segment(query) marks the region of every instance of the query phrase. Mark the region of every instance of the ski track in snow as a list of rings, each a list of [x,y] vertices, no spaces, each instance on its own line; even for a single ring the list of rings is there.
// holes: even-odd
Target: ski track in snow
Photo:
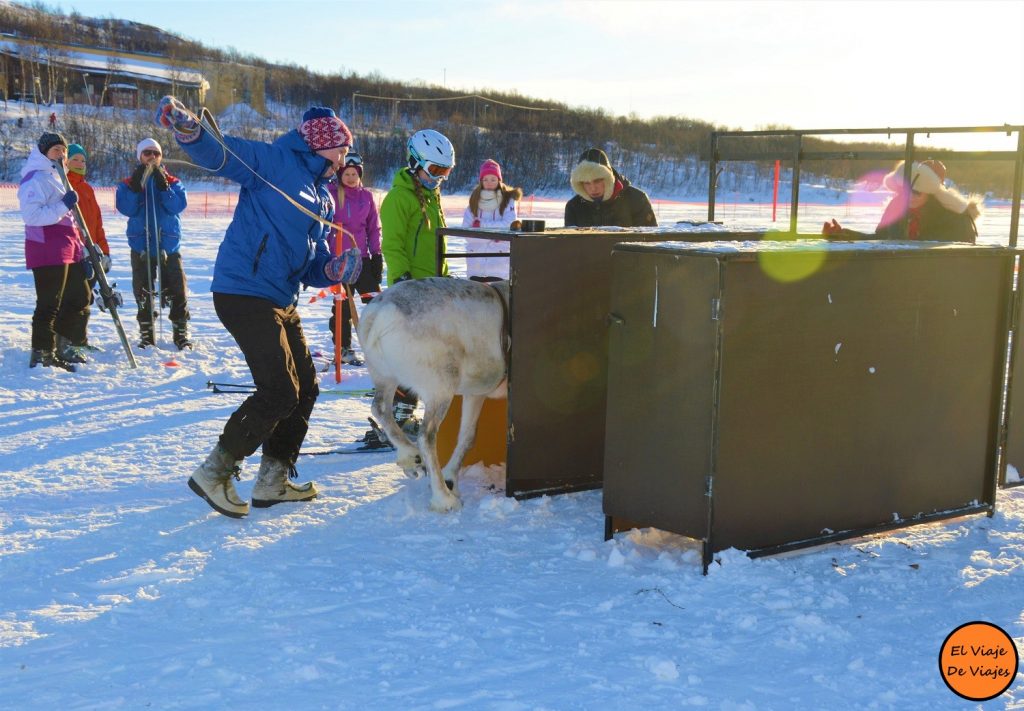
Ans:
[[[139,353],[139,370],[128,371],[108,315],[94,309],[89,338],[103,349],[77,375],[27,367],[33,294],[31,274],[23,269],[22,224],[16,212],[0,214],[0,479],[0,709],[376,708],[381,709],[625,709],[962,708],[937,674],[938,647],[953,627],[978,618],[1001,625],[1021,644],[1024,633],[1024,490],[1000,491],[995,517],[974,516],[758,560],[725,550],[704,578],[697,542],[655,530],[634,531],[604,542],[600,491],[518,501],[504,497],[502,471],[475,465],[463,476],[464,510],[445,516],[429,512],[427,480],[407,480],[394,463],[394,453],[300,458],[299,467],[323,492],[314,504],[257,510],[241,522],[217,515],[187,489],[186,478],[211,447],[242,395],[209,395],[205,381],[248,381],[248,372],[233,343],[217,322],[208,290],[214,257],[228,220],[185,218],[183,248],[197,350],[174,352],[166,319],[159,350]],[[362,436],[370,406],[367,398],[321,396],[313,413],[306,448],[326,448]],[[123,218],[108,215],[105,221],[114,256],[113,278],[132,302]],[[312,292],[302,292],[300,310],[311,349],[329,350],[326,303],[305,304]],[[1019,677],[1009,691],[983,708],[1019,708],[1024,702],[1024,684]],[[368,388],[365,368],[346,368],[345,388]],[[239,494],[247,497],[259,458],[246,461]],[[129,338],[137,337],[133,303],[122,310]],[[323,375],[324,388],[334,387],[333,372]]]

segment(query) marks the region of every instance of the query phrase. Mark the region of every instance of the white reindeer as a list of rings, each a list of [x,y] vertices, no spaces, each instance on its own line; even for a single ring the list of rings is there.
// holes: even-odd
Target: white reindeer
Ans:
[[[508,282],[495,282],[491,285],[466,280],[437,277],[398,283],[373,299],[364,309],[358,327],[358,335],[375,389],[372,411],[398,452],[397,462],[409,476],[416,477],[424,466],[432,489],[430,508],[436,511],[451,511],[460,507],[458,477],[463,458],[472,445],[481,408],[486,398],[506,396],[507,308],[509,293]],[[424,403],[424,416],[416,445],[399,428],[393,416],[392,401],[398,387],[414,391]],[[442,471],[436,449],[437,432],[456,394],[463,396],[461,420],[456,448]]]

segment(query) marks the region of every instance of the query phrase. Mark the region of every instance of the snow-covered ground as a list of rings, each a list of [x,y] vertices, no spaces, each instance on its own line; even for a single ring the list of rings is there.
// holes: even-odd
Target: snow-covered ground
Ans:
[[[952,709],[970,706],[945,688],[937,664],[940,645],[952,629],[973,619],[994,622],[1024,644],[1024,489],[1000,490],[994,517],[975,516],[753,561],[727,550],[703,577],[697,542],[654,530],[635,531],[604,542],[600,491],[518,501],[504,497],[502,472],[475,466],[465,475],[463,511],[443,516],[427,510],[428,483],[405,479],[389,454],[300,457],[300,474],[316,481],[323,494],[312,504],[256,510],[244,521],[220,517],[186,488],[187,476],[209,449],[242,396],[209,394],[206,381],[247,381],[246,365],[215,317],[209,292],[213,260],[228,218],[186,217],[183,242],[197,350],[183,355],[173,350],[166,320],[159,350],[139,354],[139,370],[128,370],[108,316],[95,310],[89,336],[104,350],[77,374],[27,367],[34,287],[23,265],[22,224],[16,212],[0,212],[0,481],[0,709],[679,709]],[[318,401],[305,447],[318,450],[362,435],[370,405],[365,398],[325,394]],[[116,280],[130,300],[130,272],[123,218],[107,216]],[[300,306],[310,346],[327,350],[327,303],[307,304],[306,291]],[[871,230],[880,212],[828,205],[822,216]],[[767,227],[761,205],[719,212],[729,225]],[[1019,678],[1003,696],[975,707],[1024,708],[1024,682]],[[701,206],[665,206],[662,219],[701,219]],[[365,369],[347,367],[341,389],[368,387]],[[248,460],[239,492],[247,496],[258,459]],[[134,307],[124,308],[126,327],[135,336]],[[561,203],[550,203],[547,214],[557,223]],[[446,201],[454,217],[464,198]],[[324,374],[324,391],[340,389]],[[984,241],[1000,241],[997,228]]]

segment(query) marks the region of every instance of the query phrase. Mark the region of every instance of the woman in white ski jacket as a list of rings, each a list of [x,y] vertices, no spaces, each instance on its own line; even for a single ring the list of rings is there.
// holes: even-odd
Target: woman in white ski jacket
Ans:
[[[58,333],[73,344],[84,344],[89,311],[89,289],[86,270],[82,263],[83,249],[72,211],[78,200],[76,192],[66,190],[54,164],[56,160],[65,161],[68,143],[59,133],[43,133],[22,169],[18,195],[21,213],[25,223],[25,267],[32,270],[37,299],[32,321],[30,369],[36,366],[58,367],[73,373],[76,368],[62,354],[54,352]]]

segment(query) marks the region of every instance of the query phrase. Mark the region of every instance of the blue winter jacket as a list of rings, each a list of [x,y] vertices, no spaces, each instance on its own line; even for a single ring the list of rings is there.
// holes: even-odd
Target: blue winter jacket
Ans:
[[[218,251],[211,288],[211,292],[252,296],[264,298],[283,308],[296,303],[300,283],[319,288],[335,284],[324,275],[324,266],[331,257],[326,237],[331,230],[302,212],[251,171],[250,167],[308,210],[326,220],[333,220],[334,204],[322,175],[330,163],[310,149],[296,129],[282,136],[272,144],[226,136],[224,141],[238,158],[226,152],[213,136],[203,129],[199,138],[191,143],[178,143],[197,164],[214,170],[216,175],[238,182],[241,188],[234,215]]]
[[[181,227],[180,214],[187,206],[186,192],[178,179],[168,174],[168,190],[158,190],[152,178],[146,180],[143,192],[135,193],[128,187],[130,177],[119,183],[116,190],[116,209],[128,218],[127,233],[129,244],[132,250],[142,253],[146,253],[146,237],[148,233],[150,254],[155,255],[157,251],[157,234],[160,238],[159,249],[169,254],[178,252],[180,248]]]

